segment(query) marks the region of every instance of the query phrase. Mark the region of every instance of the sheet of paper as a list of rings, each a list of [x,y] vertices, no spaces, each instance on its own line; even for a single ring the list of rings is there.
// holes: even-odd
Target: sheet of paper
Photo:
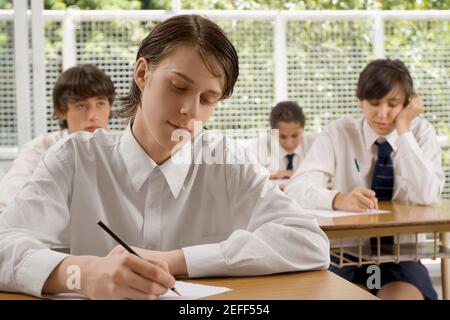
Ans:
[[[348,216],[362,215],[375,214],[383,214],[388,213],[391,211],[385,210],[369,210],[361,212],[340,211],[332,210],[321,210],[305,209],[305,212],[315,216],[331,218],[334,218]]]
[[[199,284],[195,284],[182,281],[177,281],[175,286],[177,290],[181,295],[181,296],[176,295],[175,293],[169,290],[167,293],[159,297],[159,299],[164,300],[194,300],[221,293],[231,291],[231,289],[224,287],[211,286]],[[78,294],[64,293],[66,294],[48,295],[42,296],[47,299],[56,300],[84,300],[89,298]]]
[[[169,290],[166,294],[160,297],[160,299],[165,300],[193,300],[198,299],[217,294],[229,291],[231,291],[231,289],[224,287],[211,286],[207,285],[190,283],[181,281],[176,281],[176,287],[177,291],[182,295],[180,296],[176,295],[175,293]]]
[[[279,185],[286,185],[289,181],[289,179],[272,179],[269,181],[271,181],[276,184]]]

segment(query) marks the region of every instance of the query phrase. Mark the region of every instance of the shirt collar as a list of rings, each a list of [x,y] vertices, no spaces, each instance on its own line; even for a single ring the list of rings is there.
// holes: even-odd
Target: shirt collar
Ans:
[[[151,173],[158,165],[150,158],[139,144],[133,134],[131,130],[131,125],[129,124],[123,134],[120,143],[119,148],[119,152],[123,160],[131,180],[133,186],[136,192],[138,192],[148,177]]]
[[[160,169],[174,197],[177,198],[182,188],[191,164],[191,154],[190,152],[192,143],[188,142],[183,146],[170,158],[161,165],[159,167],[144,150],[137,141],[132,132],[130,124],[122,135],[119,151],[123,159],[135,191],[138,192],[144,183],[153,171],[158,168]]]
[[[192,142],[190,141],[186,143],[178,150],[165,162],[159,167],[164,176],[173,194],[174,198],[177,198],[179,194],[182,189],[189,170],[192,163]]]
[[[300,156],[301,152],[301,142],[292,153],[288,153],[280,144],[279,146],[280,152],[279,150],[280,158],[284,158],[289,154],[293,154],[299,156]]]
[[[367,119],[363,118],[363,131],[366,149],[370,149],[375,142],[376,141],[380,138],[384,139],[384,140],[388,141],[394,152],[397,150],[396,142],[398,137],[398,132],[394,129],[392,132],[385,136],[381,136],[376,133],[368,124]]]

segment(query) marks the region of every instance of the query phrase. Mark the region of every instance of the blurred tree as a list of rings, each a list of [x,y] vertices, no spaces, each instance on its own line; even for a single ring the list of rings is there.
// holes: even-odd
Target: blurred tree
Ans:
[[[0,0],[0,9],[11,9],[12,7],[12,0]]]
[[[306,0],[294,1],[272,0],[256,0],[248,1],[240,0],[236,1],[224,0],[181,0],[183,9],[222,9],[245,10],[262,10],[266,9],[279,10],[298,10],[337,9],[341,10],[364,9],[377,8],[385,10],[392,9],[450,9],[450,2],[447,0],[395,0],[347,0],[343,1],[337,0]]]
[[[45,0],[44,5],[45,9],[63,10],[70,6],[76,6],[82,9],[87,9],[85,10],[94,9],[107,9],[111,10],[118,9],[141,9],[141,1],[133,0],[117,0],[113,1],[107,0]]]
[[[62,10],[66,9],[68,7],[73,5],[86,10],[99,9],[112,10],[127,9],[131,10],[142,9],[166,9],[170,8],[171,0],[113,0],[115,1],[107,0],[45,0],[45,9]]]

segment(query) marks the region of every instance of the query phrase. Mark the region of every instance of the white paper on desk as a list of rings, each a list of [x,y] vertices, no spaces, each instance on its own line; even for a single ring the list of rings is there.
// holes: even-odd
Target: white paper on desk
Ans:
[[[289,179],[270,179],[270,181],[278,185],[285,185],[291,180]]]
[[[176,295],[175,293],[169,290],[167,293],[159,297],[159,299],[164,300],[194,300],[221,293],[231,291],[231,289],[225,287],[221,287],[190,283],[182,281],[177,281],[175,286],[177,290],[181,295],[181,296]],[[46,295],[42,297],[53,300],[87,300],[88,298],[82,295],[69,293],[62,294],[52,295]]]
[[[344,211],[330,210],[305,209],[306,213],[308,213],[312,215],[321,217],[334,218],[348,216],[362,215],[381,214],[389,213],[391,211],[385,210],[370,210],[359,212]]]
[[[231,291],[231,289],[224,287],[211,286],[207,285],[190,283],[181,281],[176,281],[176,287],[177,291],[182,295],[180,296],[176,295],[175,293],[169,290],[168,292],[160,297],[161,300],[191,300],[198,299],[217,294],[229,291]]]

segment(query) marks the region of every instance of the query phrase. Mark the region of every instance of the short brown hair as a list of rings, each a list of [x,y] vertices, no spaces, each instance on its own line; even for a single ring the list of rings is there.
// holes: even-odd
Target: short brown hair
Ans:
[[[390,91],[397,87],[399,87],[405,95],[404,106],[408,104],[409,100],[414,94],[413,85],[413,81],[408,69],[403,62],[399,60],[383,59],[378,59],[369,63],[360,74],[356,92],[356,97],[360,100],[380,99],[387,95]]]
[[[57,118],[61,129],[67,128],[67,121],[59,119],[58,113],[66,113],[68,110],[68,101],[73,99],[80,100],[96,96],[102,96],[107,97],[111,106],[112,106],[115,98],[115,90],[114,85],[109,76],[93,64],[82,64],[68,69],[61,73],[54,86],[52,94],[53,98],[53,114],[54,118]]]
[[[143,56],[148,63],[150,68],[156,68],[160,62],[170,55],[173,49],[180,45],[185,44],[192,45],[199,53],[209,71],[213,73],[207,57],[208,53],[215,58],[221,67],[225,79],[224,84],[223,93],[220,99],[228,98],[232,93],[239,74],[238,60],[238,56],[234,47],[222,29],[214,22],[206,18],[194,14],[192,15],[178,15],[170,18],[162,22],[155,27],[150,32],[142,41],[137,52],[136,61]],[[130,91],[128,95],[120,99],[123,105],[122,109],[118,113],[119,117],[130,118],[134,117],[137,108],[141,103],[141,93],[139,88],[132,79]]]
[[[270,123],[273,130],[277,127],[278,122],[292,122],[299,123],[300,127],[304,129],[306,119],[302,109],[295,101],[282,101],[277,104],[272,110],[270,116]]]

